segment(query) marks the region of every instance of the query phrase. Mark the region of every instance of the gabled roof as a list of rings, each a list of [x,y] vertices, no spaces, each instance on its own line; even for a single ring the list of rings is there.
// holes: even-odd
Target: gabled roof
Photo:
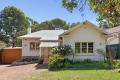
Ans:
[[[69,33],[73,31],[74,30],[78,29],[78,28],[83,26],[84,25],[88,24],[89,25],[93,25],[91,26],[102,33],[107,34],[108,34],[108,32],[100,28],[92,23],[88,21],[84,21],[86,22],[83,22],[73,27],[64,33],[59,36],[61,36]]]
[[[120,34],[120,26],[117,26],[117,27],[106,29],[107,32],[111,34],[112,33],[118,33],[119,32]]]
[[[58,36],[66,31],[67,30],[41,30],[36,32],[35,32],[25,35],[18,37],[21,38],[40,38],[40,40],[58,40]]]

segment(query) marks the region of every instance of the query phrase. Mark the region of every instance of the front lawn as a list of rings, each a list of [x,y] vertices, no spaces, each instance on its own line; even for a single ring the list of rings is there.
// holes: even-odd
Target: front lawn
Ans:
[[[120,80],[120,73],[116,72],[115,72],[112,70],[107,70],[106,67],[105,63],[99,62],[77,62],[73,64],[68,64],[66,68],[62,68],[56,69],[52,71],[49,71],[49,70],[38,74],[25,79],[26,80]]]
[[[24,80],[120,80],[120,73],[115,72],[110,70],[96,70],[98,69],[94,70],[74,70],[70,69],[72,70],[67,70],[53,71],[46,71],[30,77]]]

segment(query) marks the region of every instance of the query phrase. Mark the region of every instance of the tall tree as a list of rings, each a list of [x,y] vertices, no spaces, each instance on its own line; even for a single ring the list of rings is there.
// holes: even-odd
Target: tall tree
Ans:
[[[69,28],[69,24],[67,24],[64,20],[57,18],[47,21],[46,21],[39,23],[38,22],[33,20],[30,18],[28,18],[31,24],[32,32],[38,31],[41,30],[52,30],[59,29],[63,29],[67,30]]]
[[[40,30],[39,27],[39,23],[31,18],[29,17],[27,17],[28,20],[30,24],[31,30],[33,32]]]
[[[54,28],[57,28],[68,29],[69,28],[68,24],[65,24],[67,23],[63,20],[58,18],[56,18],[50,21],[50,22],[54,30]]]
[[[89,6],[92,11],[98,14],[101,19],[101,20],[98,21],[104,20],[103,19],[107,21],[109,23],[115,25],[119,25],[120,23],[120,1],[118,0],[62,0],[63,5],[66,9],[67,8],[68,11],[72,12],[74,8],[75,9],[76,8],[81,11],[87,6],[85,5],[86,3],[87,2]]]
[[[7,6],[9,7],[5,7],[0,13],[0,35],[1,35],[5,36],[8,42],[11,43],[12,47],[16,46],[15,45],[15,43],[17,36],[19,36],[24,32],[26,31],[29,26],[29,23],[24,14],[22,11],[13,6]]]

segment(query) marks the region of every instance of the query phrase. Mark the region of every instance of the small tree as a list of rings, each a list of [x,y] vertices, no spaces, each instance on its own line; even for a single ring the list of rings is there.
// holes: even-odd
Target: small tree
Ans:
[[[74,58],[75,52],[74,54],[73,50],[70,45],[60,45],[60,46],[53,48],[52,53],[54,54],[58,54],[64,57],[70,55],[74,56],[73,57],[72,61],[74,62]]]
[[[102,49],[98,49],[96,50],[98,54],[99,54],[104,58],[104,62],[105,60],[106,52]]]
[[[60,45],[60,46],[53,48],[52,53],[54,54],[58,54],[64,57],[65,56],[67,56],[73,53],[73,51],[70,45]]]

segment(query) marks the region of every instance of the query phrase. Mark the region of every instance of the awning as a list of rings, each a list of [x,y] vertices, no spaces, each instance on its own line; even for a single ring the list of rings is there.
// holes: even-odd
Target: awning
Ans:
[[[58,42],[41,42],[39,47],[54,47],[58,46]]]

